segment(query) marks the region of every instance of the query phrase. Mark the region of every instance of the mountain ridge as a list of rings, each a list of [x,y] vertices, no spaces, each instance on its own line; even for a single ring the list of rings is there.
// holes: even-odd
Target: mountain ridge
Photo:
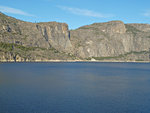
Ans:
[[[104,60],[115,61],[149,61],[150,36],[150,24],[125,24],[121,21],[112,21],[101,23],[95,23],[88,25],[82,26],[74,30],[69,30],[67,23],[50,22],[46,22],[34,23],[22,21],[5,15],[2,13],[0,13],[0,61],[34,61],[63,60],[93,60],[93,59],[102,61]]]

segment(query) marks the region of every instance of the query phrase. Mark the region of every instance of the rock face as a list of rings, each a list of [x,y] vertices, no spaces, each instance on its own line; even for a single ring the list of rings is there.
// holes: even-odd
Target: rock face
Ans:
[[[69,51],[71,48],[71,44],[69,40],[69,36],[70,36],[68,28],[68,25],[64,23],[51,22],[43,23],[32,23],[20,21],[10,17],[5,16],[4,14],[0,14],[0,41],[2,42],[9,43],[13,43],[28,47],[34,47],[49,48],[54,47],[59,50],[62,51]]]
[[[112,21],[104,23],[96,23],[78,28],[79,29],[68,31],[68,25],[64,23],[51,22],[43,23],[35,23],[25,22],[5,15],[0,12],[0,61],[37,61],[58,60],[56,59],[63,60],[72,60],[81,59],[85,60],[86,59],[94,61],[97,60],[108,60],[112,61],[116,60],[116,61],[120,60],[125,61],[149,61],[150,36],[150,24],[125,24],[121,21]]]
[[[78,30],[71,31],[71,41],[73,45],[74,53],[75,54],[78,56],[85,58],[90,57],[105,58],[103,57],[109,58],[113,58],[125,60],[126,59],[132,54],[139,54],[134,56],[142,55],[144,53],[146,57],[147,58],[142,58],[138,60],[148,60],[148,53],[150,46],[150,25],[140,24],[124,24],[123,22],[119,21],[110,21],[112,22],[102,23],[96,23],[88,26],[84,26],[77,29]],[[130,57],[131,61],[133,58],[134,60],[138,58],[134,57]],[[123,57],[125,58],[120,58]]]
[[[57,60],[55,59],[61,60],[70,59],[74,59],[74,56],[70,55],[69,52],[71,51],[72,47],[69,37],[70,39],[70,33],[68,29],[68,25],[64,23],[51,22],[43,23],[33,23],[21,21],[11,17],[9,17],[1,13],[0,14],[0,61],[34,61],[38,60],[38,61]]]

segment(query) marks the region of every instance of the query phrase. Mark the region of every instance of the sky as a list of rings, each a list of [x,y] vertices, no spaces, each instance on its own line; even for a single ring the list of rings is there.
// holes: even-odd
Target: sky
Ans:
[[[0,11],[5,14],[9,16],[11,16],[24,21],[33,22],[46,22],[53,21],[66,23],[68,24],[70,29],[75,29],[82,26],[87,25],[94,23],[105,22],[115,20],[120,20],[124,22],[125,23],[145,23],[150,24],[150,0],[0,0]]]

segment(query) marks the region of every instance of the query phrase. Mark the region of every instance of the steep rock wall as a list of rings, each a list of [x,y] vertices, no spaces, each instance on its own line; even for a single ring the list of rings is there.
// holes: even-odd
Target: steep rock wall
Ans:
[[[71,46],[72,46],[69,39],[70,37],[68,27],[68,25],[64,23],[51,22],[43,23],[36,23],[24,22],[7,16],[3,14],[0,14],[0,41],[2,42],[9,43],[13,43],[29,47],[38,47],[47,48],[47,49],[52,47],[58,49],[59,51],[63,51],[67,52],[71,51]]]
[[[83,59],[83,60],[91,58],[100,59],[100,60],[111,59],[126,61],[130,60],[132,61],[137,60],[148,61],[150,53],[149,54],[150,42],[150,24],[125,24],[121,21],[113,21],[102,23],[96,23],[89,25],[83,26],[75,30],[68,31],[68,25],[64,23],[52,22],[35,23],[25,22],[5,15],[0,12],[0,61],[34,61],[39,60],[44,61],[53,59],[58,60],[56,59],[61,59],[65,60],[70,59]]]
[[[136,52],[147,51],[148,53],[150,46],[150,38],[149,25],[145,25],[145,28],[143,24],[141,25],[131,24],[124,24],[123,22],[119,21],[110,21],[112,22],[102,23],[97,23],[90,25],[81,27],[75,30],[71,31],[71,42],[73,46],[74,52],[74,54],[80,57],[86,58],[91,57],[112,57],[122,55],[131,52]]]

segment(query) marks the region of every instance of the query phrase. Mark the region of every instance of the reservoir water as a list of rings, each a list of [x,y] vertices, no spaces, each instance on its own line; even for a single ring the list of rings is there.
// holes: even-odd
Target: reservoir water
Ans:
[[[0,113],[150,113],[150,63],[88,63],[81,62],[83,63],[1,63],[0,66]]]

